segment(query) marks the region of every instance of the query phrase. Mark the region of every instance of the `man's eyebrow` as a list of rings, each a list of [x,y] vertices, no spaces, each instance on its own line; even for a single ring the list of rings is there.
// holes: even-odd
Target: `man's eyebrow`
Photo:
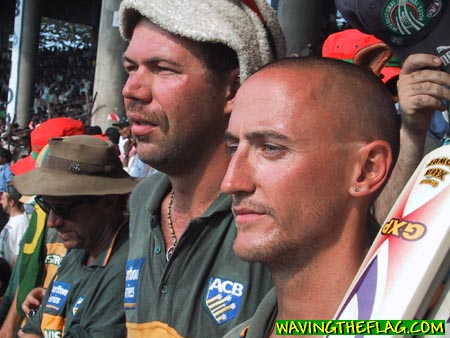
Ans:
[[[249,140],[273,140],[288,141],[289,139],[287,136],[276,131],[272,130],[265,130],[263,131],[253,131],[245,134],[245,138]]]
[[[129,58],[124,54],[126,53],[123,53],[121,59],[122,63],[126,62],[124,61],[128,62],[133,63],[135,62]]]
[[[268,130],[264,131],[255,131],[249,132],[244,134],[244,138],[250,141],[261,140],[272,140],[289,141],[290,139],[285,135],[281,134],[278,132],[271,130]],[[226,130],[224,137],[225,141],[230,142],[237,141],[240,139],[239,138],[230,132]]]
[[[161,57],[150,57],[152,58],[145,59],[143,63],[146,64],[154,64],[160,62],[164,62],[175,66],[179,65],[178,63],[172,60],[163,58]],[[129,57],[126,56],[125,53],[122,56],[122,63],[127,62],[131,63],[132,64],[136,64],[137,62]]]
[[[231,143],[232,142],[238,141],[239,140],[238,137],[237,137],[230,132],[229,131],[225,131],[224,138],[225,142]]]

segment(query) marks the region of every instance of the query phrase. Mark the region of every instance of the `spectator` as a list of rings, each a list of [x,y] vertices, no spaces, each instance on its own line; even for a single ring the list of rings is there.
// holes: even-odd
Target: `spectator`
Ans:
[[[30,318],[19,334],[20,337],[52,336],[107,337],[124,337],[126,333],[122,298],[116,296],[124,294],[125,267],[128,248],[128,218],[125,213],[127,204],[128,195],[137,182],[128,175],[123,169],[112,144],[93,136],[81,135],[63,138],[55,138],[49,141],[49,154],[43,161],[42,166],[25,174],[14,178],[13,183],[20,192],[29,195],[38,195],[36,201],[48,215],[47,226],[57,230],[65,246],[69,251],[62,261],[55,278],[47,290],[41,306],[34,317]],[[48,321],[49,317],[58,318],[57,322]]]
[[[105,131],[104,135],[115,145],[117,152],[118,156],[120,156],[121,155],[119,147],[119,141],[120,135],[119,130],[115,127],[108,127]]]
[[[230,208],[232,200],[220,193],[220,186],[228,161],[224,149],[223,136],[231,110],[235,92],[241,82],[262,65],[285,54],[285,41],[275,14],[265,0],[259,0],[250,8],[243,2],[224,0],[188,1],[167,1],[123,0],[120,11],[120,29],[125,39],[131,39],[123,58],[128,77],[123,92],[127,113],[136,142],[139,158],[160,172],[148,176],[134,191],[130,203],[131,237],[125,305],[127,319],[128,337],[168,336],[173,337],[219,337],[231,328],[251,316],[259,302],[272,285],[269,273],[262,265],[243,262],[234,255],[232,248],[235,232]],[[219,299],[224,300],[220,311],[215,306]]]
[[[118,129],[114,127],[109,127],[105,130],[105,134],[108,139],[114,144],[117,145],[119,144],[120,134]]]
[[[0,194],[5,191],[12,179],[13,175],[10,168],[10,164],[12,157],[12,155],[10,151],[4,148],[0,148]],[[7,223],[9,217],[2,208],[0,211],[0,232]]]
[[[450,22],[450,6],[437,2],[430,3],[428,10],[424,7],[424,3],[413,4],[408,1],[409,9],[428,14],[415,18],[416,22],[410,29],[404,29],[405,18],[400,16],[406,13],[395,6],[390,6],[386,0],[367,1],[357,0],[351,2],[343,0],[336,0],[336,7],[350,25],[364,32],[372,34],[387,44],[395,53],[403,63],[397,86],[399,95],[399,106],[402,117],[401,138],[401,152],[389,184],[377,200],[376,209],[389,210],[401,190],[422,159],[429,129],[432,118],[441,112],[448,110],[448,104],[450,97],[450,36],[448,29]],[[440,128],[439,138],[446,137],[447,128]],[[429,141],[427,145],[428,150],[436,147]],[[395,198],[386,198],[387,194]],[[378,215],[377,219],[385,218]]]
[[[66,251],[57,232],[53,229],[46,229],[46,214],[40,209],[38,205],[34,205],[34,210],[28,227],[24,235],[18,259],[12,274],[12,278],[0,308],[0,336],[12,337],[24,316],[21,309],[21,305],[29,291],[37,286],[47,286],[53,278],[59,264]],[[49,138],[84,134],[84,124],[80,121],[68,118],[54,118],[46,121],[34,129],[31,134],[32,152],[28,157],[12,165],[13,174],[20,175],[32,170],[39,165],[46,152],[47,143]]]
[[[252,319],[231,331],[226,337],[262,338],[275,336],[275,320],[298,319],[332,319],[355,275],[371,243],[369,209],[393,168],[399,147],[399,125],[393,100],[389,92],[374,75],[354,65],[331,59],[292,58],[270,64],[251,77],[238,91],[226,136],[227,146],[231,161],[222,184],[223,191],[233,196],[233,211],[238,231],[234,246],[235,253],[245,260],[264,263],[270,267],[275,287],[263,300]],[[356,96],[354,88],[359,88]]]
[[[401,63],[399,58],[393,56],[393,51],[383,42],[374,36],[361,32],[356,29],[348,29],[343,31],[332,34],[325,40],[322,50],[322,56],[335,58],[356,63],[365,66],[369,66],[381,79],[392,93],[396,101],[398,100],[397,83],[401,68]],[[445,140],[450,136],[450,128],[448,110],[436,111],[433,115],[427,134],[424,154],[443,144]],[[434,68],[434,65],[429,66]]]
[[[120,128],[119,129],[120,136],[118,144],[120,152],[120,156],[123,166],[128,167],[129,153],[132,147],[131,142],[130,144],[129,139],[131,135],[131,129],[130,124],[127,117],[123,117],[117,122],[112,124],[112,126]]]
[[[86,129],[86,134],[89,135],[102,135],[102,130],[100,126],[94,125],[96,126],[87,126]]]
[[[0,257],[5,259],[12,270],[16,262],[17,256],[19,253],[19,245],[28,225],[29,220],[26,214],[25,214],[23,205],[20,201],[21,196],[14,187],[8,186],[6,191],[2,193],[0,201],[3,211],[9,215],[9,219],[8,222],[0,233]]]
[[[130,174],[131,177],[138,177],[142,178],[148,176],[151,167],[146,164],[139,158],[136,147],[136,143],[135,138],[131,135],[129,139],[129,141],[131,145],[131,149],[129,152],[129,157],[128,164],[127,168],[123,168]]]
[[[64,51],[51,51],[44,49],[39,51],[38,60],[35,103],[34,108],[35,113],[45,111],[45,121],[49,116],[54,117],[61,115],[62,117],[81,118],[87,116],[87,112],[86,101],[92,99],[92,88],[91,84],[94,77],[94,69],[92,61],[93,56],[89,50],[71,49]]]
[[[6,191],[7,186],[8,186],[12,179],[12,173],[10,168],[10,164],[12,157],[12,155],[10,151],[4,148],[0,148],[0,192]]]

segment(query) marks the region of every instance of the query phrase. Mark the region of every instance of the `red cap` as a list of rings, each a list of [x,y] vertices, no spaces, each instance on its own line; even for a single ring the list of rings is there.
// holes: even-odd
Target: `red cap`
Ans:
[[[51,138],[75,135],[80,135],[85,133],[85,128],[83,122],[73,119],[64,117],[60,117],[47,120],[36,127],[30,134],[31,146],[32,151],[30,155],[22,159],[11,165],[10,169],[14,175],[19,175],[35,168],[36,164],[36,159],[39,153],[47,144]]]
[[[325,41],[322,48],[322,56],[332,58],[339,59],[353,63],[356,53],[367,47],[379,44],[386,45],[380,40],[372,35],[363,33],[356,29],[348,29],[329,35]],[[385,66],[381,69],[382,81],[386,83],[393,78],[399,75],[401,68],[400,62],[396,57],[392,57]]]

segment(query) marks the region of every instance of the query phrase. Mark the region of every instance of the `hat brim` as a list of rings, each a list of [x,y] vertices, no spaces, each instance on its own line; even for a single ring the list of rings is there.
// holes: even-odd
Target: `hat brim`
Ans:
[[[420,53],[432,54],[440,57],[444,62],[443,70],[450,74],[450,36],[449,32],[450,22],[450,4],[448,0],[438,2],[442,7],[438,15],[443,11],[437,22],[433,24],[428,32],[422,36],[420,31],[417,40],[413,37],[410,42],[400,43],[403,37],[395,36],[393,32],[383,23],[381,12],[383,5],[386,1],[375,1],[369,2],[361,0],[336,0],[336,7],[350,25],[366,33],[372,34],[387,44],[403,62],[409,55]],[[370,10],[366,7],[370,5]]]
[[[395,78],[399,76],[400,72],[401,69],[398,67],[383,67],[381,71],[382,76],[383,74],[382,81],[384,83],[386,83]]]
[[[22,195],[22,196],[19,201],[24,204],[30,204],[34,202],[34,200],[35,196]]]
[[[23,195],[69,196],[92,195],[126,194],[131,192],[139,181],[138,179],[130,177],[116,178],[82,175],[73,174],[65,172],[51,170],[41,167],[22,175],[13,177],[13,184],[18,191]]]
[[[450,4],[448,4],[442,17],[430,33],[421,40],[409,46],[397,46],[387,43],[398,56],[398,57],[404,61],[410,54],[421,53],[433,54],[440,57],[444,62],[443,70],[448,73],[450,73]]]
[[[21,175],[28,172],[29,171],[35,169],[36,165],[36,160],[31,156],[33,155],[28,155],[28,156],[18,161],[10,166],[11,172],[15,175]]]

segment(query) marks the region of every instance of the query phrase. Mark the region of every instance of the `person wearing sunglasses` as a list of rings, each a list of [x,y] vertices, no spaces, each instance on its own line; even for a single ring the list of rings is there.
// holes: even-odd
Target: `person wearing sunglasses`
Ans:
[[[12,180],[14,185],[22,194],[36,195],[35,200],[39,207],[47,213],[47,226],[57,231],[61,240],[68,251],[61,263],[54,279],[45,292],[39,308],[33,308],[33,302],[27,301],[29,307],[27,323],[19,333],[19,337],[79,336],[86,337],[124,337],[126,334],[122,295],[124,294],[125,266],[128,250],[128,225],[127,206],[128,196],[138,181],[130,177],[123,169],[115,148],[112,143],[93,136],[81,135],[62,138],[54,138],[49,141],[49,152],[41,166],[25,174],[17,176]],[[42,290],[33,291],[35,300]]]

